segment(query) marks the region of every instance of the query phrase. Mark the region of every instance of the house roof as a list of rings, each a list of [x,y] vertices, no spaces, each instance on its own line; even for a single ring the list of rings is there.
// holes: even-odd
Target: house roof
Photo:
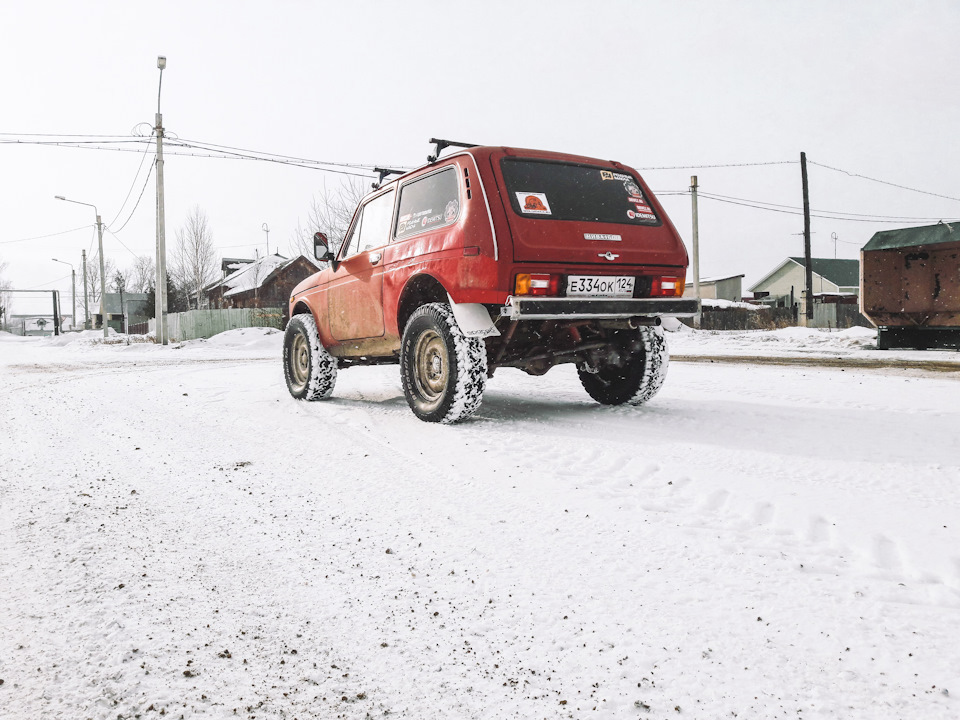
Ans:
[[[839,287],[848,287],[859,286],[859,260],[819,258],[811,258],[811,266],[812,272],[835,284]],[[804,257],[788,257],[762,278],[749,288],[750,292],[754,292],[775,274],[790,263],[794,263],[805,269]]]
[[[230,297],[241,293],[260,288],[272,278],[279,271],[297,261],[301,257],[307,260],[310,264],[319,269],[315,261],[305,255],[301,255],[296,258],[288,259],[278,254],[272,254],[253,261],[238,261],[237,268],[222,280],[205,288],[206,293],[223,288],[223,297]]]
[[[881,250],[947,243],[960,243],[960,226],[941,222],[935,225],[906,228],[876,232],[862,249],[866,251]]]
[[[699,283],[701,285],[720,282],[726,280],[731,280],[744,277],[743,273],[738,275],[720,276],[704,278],[700,278]],[[685,283],[688,286],[692,287],[694,281],[690,280]]]
[[[811,258],[811,265],[812,271],[839,287],[850,286],[859,286],[859,272],[860,264],[858,259],[843,259]],[[804,257],[791,257],[790,259],[805,268]]]

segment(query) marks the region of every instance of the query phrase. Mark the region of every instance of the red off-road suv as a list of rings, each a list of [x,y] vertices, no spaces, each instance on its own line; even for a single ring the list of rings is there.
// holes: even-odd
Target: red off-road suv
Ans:
[[[535,150],[476,146],[432,140],[438,147],[426,165],[383,184],[361,202],[338,253],[330,253],[325,236],[317,233],[316,257],[331,266],[301,282],[291,294],[283,357],[285,377],[292,396],[313,401],[331,396],[338,369],[358,365],[399,363],[405,396],[413,412],[424,421],[450,423],[465,419],[479,407],[487,380],[499,367],[515,367],[537,376],[559,363],[575,363],[583,386],[594,399],[603,404],[641,404],[657,393],[665,378],[668,354],[660,323],[663,317],[693,316],[700,309],[697,299],[682,299],[688,258],[681,240],[665,212],[637,172],[617,162]],[[444,157],[436,157],[450,145],[459,149]]]

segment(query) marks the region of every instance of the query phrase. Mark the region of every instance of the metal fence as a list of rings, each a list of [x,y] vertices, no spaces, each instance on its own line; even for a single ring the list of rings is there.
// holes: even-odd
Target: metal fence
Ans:
[[[242,308],[193,310],[180,313],[172,313],[167,316],[167,329],[170,341],[182,341],[209,337],[228,330],[249,327],[268,327],[281,329],[283,325],[283,310],[280,306],[266,308]],[[147,332],[155,332],[155,320],[149,320]],[[131,332],[135,331],[131,326]]]

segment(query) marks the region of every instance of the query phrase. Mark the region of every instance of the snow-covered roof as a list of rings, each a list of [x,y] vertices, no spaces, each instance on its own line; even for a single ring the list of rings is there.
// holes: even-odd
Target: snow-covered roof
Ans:
[[[238,259],[227,267],[234,270],[222,280],[208,286],[204,291],[208,292],[223,287],[223,297],[229,297],[262,287],[271,276],[302,257],[319,270],[320,268],[314,260],[306,255],[302,255],[292,259],[288,259],[278,254],[273,254],[253,260]]]

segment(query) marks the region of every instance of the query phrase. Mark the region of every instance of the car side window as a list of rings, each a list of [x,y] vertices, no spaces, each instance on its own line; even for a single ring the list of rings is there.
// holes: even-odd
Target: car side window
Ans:
[[[344,242],[344,249],[341,255],[341,260],[371,249],[388,244],[390,223],[392,218],[394,192],[392,190],[371,200],[362,207]]]
[[[452,224],[458,219],[460,209],[457,173],[453,166],[403,185],[400,191],[399,208],[395,235],[397,239],[402,239],[418,233]]]
[[[389,234],[393,211],[394,192],[392,190],[373,199],[364,207],[363,216],[363,221],[359,234],[359,253],[388,244]]]

